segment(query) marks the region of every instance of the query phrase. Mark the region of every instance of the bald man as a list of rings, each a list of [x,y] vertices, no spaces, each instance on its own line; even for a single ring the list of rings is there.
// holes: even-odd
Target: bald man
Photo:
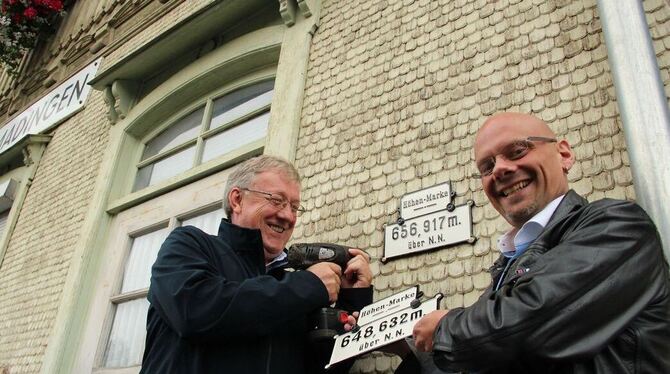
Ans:
[[[607,199],[589,203],[568,187],[567,173],[574,164],[574,155],[567,141],[558,139],[545,122],[531,115],[516,113],[503,113],[488,118],[478,132],[474,146],[476,164],[484,191],[492,204],[512,227],[498,239],[497,248],[502,253],[491,269],[492,284],[474,304],[468,307],[433,312],[418,322],[413,333],[417,349],[432,352],[435,364],[443,370],[463,370],[483,373],[670,373],[670,291],[668,269],[656,228],[644,211],[633,202]]]

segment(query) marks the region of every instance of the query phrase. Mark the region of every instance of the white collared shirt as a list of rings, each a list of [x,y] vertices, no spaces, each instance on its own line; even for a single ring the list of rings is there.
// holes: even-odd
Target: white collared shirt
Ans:
[[[524,250],[531,243],[535,240],[544,229],[553,214],[565,195],[561,195],[552,201],[542,210],[525,223],[519,230],[513,229],[500,236],[497,241],[497,245],[500,252],[506,257],[511,258],[515,256],[517,252],[517,248]]]
[[[279,255],[266,264],[266,271],[268,271],[273,268],[274,268],[273,264],[277,263],[287,258],[287,253],[283,251],[279,254]]]

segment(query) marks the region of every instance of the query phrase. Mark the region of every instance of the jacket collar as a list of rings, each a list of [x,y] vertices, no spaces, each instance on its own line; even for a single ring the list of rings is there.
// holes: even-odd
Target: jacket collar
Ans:
[[[561,220],[566,216],[575,210],[583,206],[588,204],[588,201],[571,189],[568,191],[563,199],[548,222],[547,227]]]
[[[547,229],[557,223],[559,223],[568,215],[572,212],[588,204],[588,201],[571,189],[567,192],[549,220],[542,233],[540,233],[536,240],[537,243],[547,240],[545,233],[549,232]],[[495,279],[506,263],[509,259],[501,254],[498,259],[494,263],[489,270],[489,271]]]
[[[259,229],[252,229],[241,227],[231,223],[228,218],[222,218],[219,228],[218,236],[228,241],[233,249],[238,252],[242,252],[249,251],[263,254],[263,245],[261,233]]]

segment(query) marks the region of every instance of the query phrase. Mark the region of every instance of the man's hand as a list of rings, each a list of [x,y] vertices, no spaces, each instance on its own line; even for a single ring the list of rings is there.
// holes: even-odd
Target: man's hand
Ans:
[[[348,320],[344,325],[343,327],[346,332],[351,331],[356,324],[360,312],[356,311],[351,314],[348,315]]]
[[[366,288],[370,286],[372,279],[372,274],[369,262],[369,255],[360,249],[354,248],[350,248],[349,251],[352,257],[347,264],[342,281],[342,288]]]
[[[340,266],[336,264],[328,262],[322,262],[311,266],[306,269],[314,274],[322,281],[328,292],[330,303],[336,302],[340,288],[342,271]]]
[[[413,331],[413,336],[416,348],[420,351],[427,352],[432,351],[433,345],[433,335],[440,321],[448,312],[448,310],[437,310],[428,314],[419,320],[415,325]]]

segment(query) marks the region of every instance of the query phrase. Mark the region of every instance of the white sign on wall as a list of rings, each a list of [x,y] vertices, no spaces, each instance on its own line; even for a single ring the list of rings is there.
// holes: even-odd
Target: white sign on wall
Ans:
[[[60,85],[13,119],[0,129],[0,153],[3,153],[26,136],[32,134],[38,134],[53,127],[83,108],[92,88],[88,83],[96,74],[103,58],[99,58]]]
[[[450,183],[447,182],[407,194],[402,197],[400,201],[400,216],[406,220],[422,215],[445,209],[450,202],[452,197]]]
[[[457,206],[452,203],[453,193],[448,182],[407,194],[400,199],[400,216],[397,223],[385,225],[384,242],[384,254],[382,263],[392,258],[465,242],[474,243],[471,209],[475,202],[469,200],[464,205]]]
[[[395,311],[407,308],[413,300],[417,298],[419,286],[418,285],[378,301],[361,309],[358,320],[357,321],[358,325],[364,325],[372,321]]]
[[[439,309],[439,304],[443,294],[438,294],[432,298],[412,306],[411,302],[414,298],[409,299],[407,303],[403,303],[403,308],[387,309],[385,313],[380,314],[372,321],[368,321],[364,324],[359,324],[359,329],[336,336],[333,351],[329,362],[326,368],[352,357],[358,356],[411,336],[414,326],[421,318],[429,313]],[[405,300],[407,295],[418,290],[418,287],[401,292],[383,300],[382,303],[395,299]]]

